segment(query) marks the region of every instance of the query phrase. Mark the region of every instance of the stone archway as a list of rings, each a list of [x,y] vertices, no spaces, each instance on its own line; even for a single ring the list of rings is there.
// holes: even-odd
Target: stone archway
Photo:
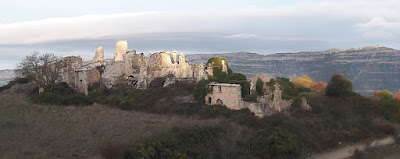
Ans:
[[[223,105],[223,101],[220,99],[219,98],[216,102],[216,105]]]

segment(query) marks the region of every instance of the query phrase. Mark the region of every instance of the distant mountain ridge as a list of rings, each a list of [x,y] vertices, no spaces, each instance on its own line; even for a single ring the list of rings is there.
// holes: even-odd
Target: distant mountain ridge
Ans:
[[[0,70],[0,86],[1,86],[5,85],[14,78],[15,78],[15,75],[14,70],[10,69],[6,69],[8,70]]]
[[[187,61],[191,63],[204,63],[211,57],[218,56],[222,56],[228,59],[229,65],[233,71],[245,73],[249,78],[259,73],[265,73],[270,74],[276,77],[288,77],[295,74],[299,76],[308,75],[315,81],[323,81],[328,82],[331,76],[336,73],[342,73],[353,81],[353,89],[357,92],[364,95],[368,95],[374,91],[387,89],[393,92],[398,91],[400,87],[400,50],[379,46],[367,46],[369,47],[344,49],[330,49],[325,51],[311,52],[287,53],[279,53],[267,55],[263,55],[255,53],[242,52],[217,54],[195,54],[186,56]]]

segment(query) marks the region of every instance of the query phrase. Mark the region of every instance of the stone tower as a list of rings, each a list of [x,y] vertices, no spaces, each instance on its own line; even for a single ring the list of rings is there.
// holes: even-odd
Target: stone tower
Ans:
[[[95,55],[93,58],[93,61],[104,61],[104,48],[101,46],[97,48]]]
[[[171,53],[173,53],[172,58],[173,56],[173,63],[177,63],[177,51],[175,50]]]
[[[182,52],[179,57],[179,64],[184,64],[185,62],[185,56],[183,52]]]
[[[222,66],[222,72],[228,73],[226,72],[228,72],[227,67],[225,61],[226,60],[221,60]]]
[[[213,76],[213,62],[211,63],[209,63],[206,69],[207,69],[207,75],[211,77]]]
[[[124,56],[126,53],[128,49],[128,46],[127,41],[118,41],[115,46],[114,62],[115,61],[122,61],[124,60]]]

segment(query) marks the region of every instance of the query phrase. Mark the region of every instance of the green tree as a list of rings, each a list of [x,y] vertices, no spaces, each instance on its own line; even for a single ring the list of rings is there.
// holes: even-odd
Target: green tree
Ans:
[[[260,96],[263,95],[263,89],[264,81],[263,83],[262,79],[258,78],[256,82],[256,90],[259,96],[260,94]]]
[[[198,82],[195,86],[193,92],[193,96],[198,100],[203,101],[205,100],[205,96],[206,96],[208,92],[209,94],[209,90],[207,86],[210,82],[209,80],[202,80]]]
[[[352,81],[344,77],[344,75],[340,73],[341,74],[336,74],[331,77],[331,79],[328,84],[326,90],[326,95],[336,97],[348,95],[352,92]]]
[[[234,81],[246,81],[247,79],[246,75],[245,75],[241,73],[233,73],[229,75],[228,74],[229,80]]]
[[[394,99],[394,95],[389,90],[385,89],[383,90],[378,93],[379,100],[380,99]]]
[[[227,59],[223,57],[214,57],[210,58],[207,62],[206,67],[207,65],[208,67],[209,63],[213,63],[213,72],[214,76],[219,78],[224,77],[228,74],[231,74],[232,72],[232,71],[229,67],[229,65]],[[227,68],[227,73],[222,72],[222,61],[224,61]]]

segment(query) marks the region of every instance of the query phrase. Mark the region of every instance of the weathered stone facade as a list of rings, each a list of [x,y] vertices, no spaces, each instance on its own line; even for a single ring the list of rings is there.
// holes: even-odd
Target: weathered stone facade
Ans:
[[[239,110],[243,108],[243,103],[241,95],[241,86],[238,84],[226,84],[216,83],[212,83],[207,86],[213,91],[207,95],[205,99],[207,104],[210,105],[223,105],[230,109],[237,110]]]
[[[184,54],[182,52],[179,57],[179,61],[176,60],[176,50],[173,56],[168,52],[165,51],[152,54],[146,57],[143,53],[137,54],[135,50],[131,51],[128,51],[128,45],[126,41],[118,41],[116,46],[113,60],[104,60],[104,48],[102,47],[97,48],[95,55],[92,60],[83,62],[82,58],[73,56],[65,57],[62,62],[63,64],[62,72],[60,81],[66,82],[67,84],[83,93],[87,94],[89,85],[96,82],[101,83],[110,88],[118,84],[126,84],[134,88],[143,89],[147,88],[149,83],[154,79],[160,77],[173,76],[169,79],[172,83],[174,82],[170,80],[190,81],[198,81],[203,79],[207,79],[207,74],[203,65],[191,65],[186,63]]]
[[[282,100],[281,95],[282,91],[280,90],[279,85],[275,85],[275,90],[271,91],[265,91],[264,90],[265,94],[258,98],[257,102],[246,102],[242,100],[241,93],[241,86],[238,84],[211,83],[208,86],[211,92],[206,95],[205,99],[206,105],[223,105],[230,109],[234,110],[238,110],[247,108],[248,109],[256,115],[254,116],[261,117],[271,115],[276,112],[280,112],[289,109],[293,101],[291,100]]]

